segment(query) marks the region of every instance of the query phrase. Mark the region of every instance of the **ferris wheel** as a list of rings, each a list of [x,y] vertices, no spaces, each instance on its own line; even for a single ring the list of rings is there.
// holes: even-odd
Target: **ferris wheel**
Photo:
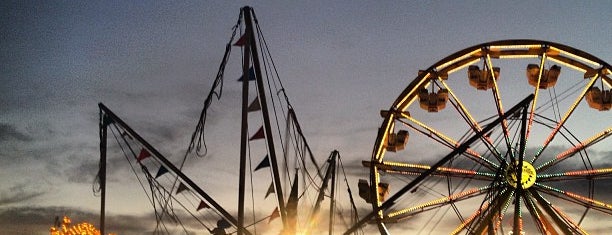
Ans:
[[[360,195],[372,205],[373,211],[368,221],[375,221],[381,233],[411,234],[597,234],[612,230],[612,184],[609,179],[612,175],[612,163],[610,159],[612,145],[612,111],[612,67],[601,59],[580,50],[557,43],[535,40],[506,40],[485,43],[464,49],[441,60],[417,74],[415,78],[403,91],[388,110],[381,111],[383,121],[378,133],[371,160],[362,163],[370,169],[370,181],[360,180]]]

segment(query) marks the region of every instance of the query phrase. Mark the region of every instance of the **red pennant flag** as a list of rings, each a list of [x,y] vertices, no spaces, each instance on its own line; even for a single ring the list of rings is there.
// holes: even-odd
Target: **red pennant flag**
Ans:
[[[247,111],[248,112],[258,111],[262,109],[261,108],[258,98],[256,97],[254,101],[253,99],[253,102],[248,106]]]
[[[178,194],[182,192],[183,191],[189,189],[182,183],[180,183],[177,189],[176,194]]]
[[[275,193],[275,189],[273,185],[273,183],[271,183],[268,189],[264,198],[265,199],[270,195],[268,194]]]
[[[272,220],[274,220],[276,218],[280,217],[280,215],[279,211],[277,206],[269,217],[268,225]]]
[[[137,162],[139,162],[144,159],[151,156],[151,154],[144,148],[142,148],[137,158]]]
[[[197,208],[197,212],[198,211],[202,209],[209,208],[211,207],[203,201],[202,200]]]
[[[249,141],[258,139],[262,139],[265,138],[264,131],[263,132],[263,127],[260,127],[258,131],[249,139]]]
[[[244,46],[246,43],[246,34],[243,34],[236,42],[234,45],[235,46]]]

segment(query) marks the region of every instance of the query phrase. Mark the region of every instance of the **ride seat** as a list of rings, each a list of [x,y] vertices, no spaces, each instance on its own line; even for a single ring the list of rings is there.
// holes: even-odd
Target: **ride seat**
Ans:
[[[468,77],[470,85],[480,90],[487,90],[493,87],[494,83],[490,71],[486,69],[480,71],[479,66],[473,65],[468,67]],[[493,67],[493,73],[496,81],[499,79],[500,67]]]
[[[612,105],[612,90],[601,90],[597,87],[591,87],[587,92],[585,98],[589,106],[590,107],[596,109],[600,111],[607,111],[611,109]]]
[[[561,67],[557,66],[558,65],[553,65],[549,70],[545,69],[542,72],[542,77],[540,81],[539,89],[546,89],[555,85],[557,81],[558,77],[560,73]],[[538,82],[538,78],[540,70],[539,66],[535,64],[528,64],[526,71],[526,75],[528,82],[531,86],[536,87]]]
[[[431,93],[426,89],[421,89],[418,94],[419,98],[420,107],[425,110],[429,112],[437,112],[440,110],[444,109],[448,100],[448,90],[444,89],[440,89],[437,93]]]

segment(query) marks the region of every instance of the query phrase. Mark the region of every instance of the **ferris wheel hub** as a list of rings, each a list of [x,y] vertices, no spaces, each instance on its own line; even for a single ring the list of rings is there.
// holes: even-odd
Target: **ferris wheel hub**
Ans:
[[[532,164],[524,160],[522,164],[521,175],[521,185],[524,190],[534,185],[537,177],[536,171]],[[506,169],[506,173],[505,175],[507,183],[516,189],[517,183],[517,176],[516,171],[517,173],[518,164],[510,166]]]

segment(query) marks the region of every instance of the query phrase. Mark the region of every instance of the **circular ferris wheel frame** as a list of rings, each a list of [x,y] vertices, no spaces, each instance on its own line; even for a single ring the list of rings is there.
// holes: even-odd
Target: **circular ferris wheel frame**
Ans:
[[[466,230],[470,233],[499,232],[493,222],[474,222],[478,216],[501,221],[510,203],[516,205],[512,233],[523,232],[520,203],[512,202],[512,197],[525,198],[524,206],[535,219],[534,226],[541,231],[553,229],[566,233],[586,233],[579,224],[565,217],[561,211],[542,196],[537,190],[547,190],[586,208],[612,215],[612,205],[593,198],[592,194],[585,196],[547,186],[544,182],[566,180],[569,175],[589,178],[610,177],[612,168],[587,168],[572,172],[551,173],[547,171],[549,167],[607,139],[612,134],[612,126],[608,123],[589,138],[575,140],[573,147],[551,159],[538,159],[557,135],[571,134],[565,124],[581,101],[585,100],[596,115],[609,119],[612,66],[599,58],[577,49],[561,44],[538,40],[504,40],[480,44],[459,51],[439,61],[417,75],[415,79],[404,89],[388,110],[380,111],[384,119],[378,132],[371,159],[363,165],[370,168],[369,200],[376,215],[376,222],[381,234],[389,234],[386,223],[397,222],[405,213],[415,215],[430,208],[449,206],[454,202],[489,192],[495,187],[497,195],[484,200],[469,218],[461,219],[462,223],[451,233],[456,234]],[[456,112],[461,113],[468,130],[465,135],[475,136],[494,118],[500,119],[499,132],[502,140],[494,144],[486,134],[475,137],[488,147],[483,150],[467,149],[456,154],[474,158],[476,163],[488,167],[488,171],[443,167],[438,164],[424,165],[386,161],[385,156],[390,152],[398,152],[411,147],[407,131],[395,131],[397,122],[409,125],[416,132],[429,137],[439,144],[455,151],[465,142],[447,136],[441,131],[413,118],[410,109],[433,113],[441,112],[450,100]],[[389,185],[381,181],[382,175],[393,173],[422,177],[467,177],[473,180],[483,180],[491,182],[488,187],[446,195],[438,199],[400,209],[393,209],[399,199],[406,198],[403,194],[415,187],[420,182],[412,182],[394,195],[387,198]],[[503,103],[498,86],[499,72],[494,60],[526,59],[539,61],[527,67],[527,79],[532,87],[530,100],[522,113],[524,117],[521,123],[518,113],[514,116],[518,126],[514,132],[522,134],[519,139],[514,137],[503,105],[510,107],[515,103]],[[555,86],[560,69],[568,69],[583,74],[584,81],[576,92],[578,96],[553,118],[540,114],[536,108],[542,98],[542,91]],[[469,67],[468,80],[473,89],[489,91],[496,111],[487,121],[476,121],[464,104],[467,100],[459,99],[447,83],[450,75]],[[542,141],[534,137],[532,127],[538,123],[548,127],[548,131]],[[540,150],[533,154],[524,152],[526,141],[536,145]],[[480,62],[484,65],[482,70],[474,65]],[[545,213],[550,214],[549,219],[539,217]],[[544,66],[548,63],[555,64],[548,69]],[[521,152],[510,145],[521,146]],[[600,90],[593,84],[602,84]],[[490,209],[496,206],[498,211]],[[427,90],[431,86],[431,93]]]

